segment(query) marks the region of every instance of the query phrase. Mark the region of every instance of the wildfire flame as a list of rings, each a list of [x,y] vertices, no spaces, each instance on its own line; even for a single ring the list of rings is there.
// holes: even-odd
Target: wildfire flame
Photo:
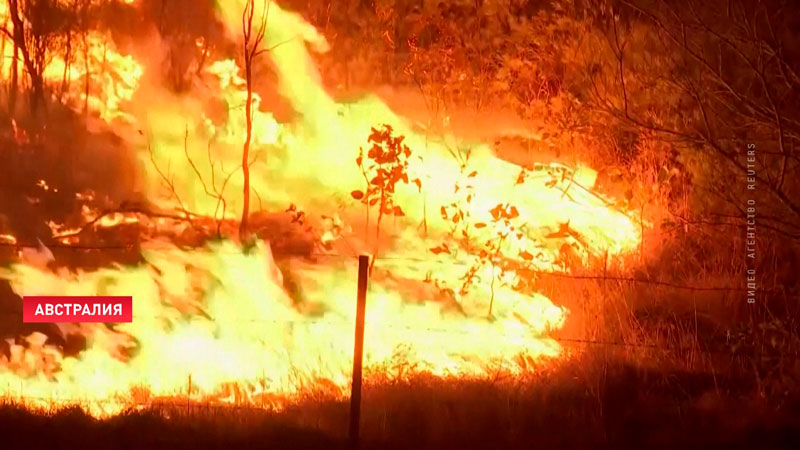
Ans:
[[[76,50],[71,61],[65,61],[63,57],[56,56],[45,66],[42,75],[45,81],[58,86],[81,86],[70,90],[54,89],[51,95],[77,108],[86,107],[90,111],[99,115],[102,120],[109,122],[117,118],[130,119],[120,108],[121,104],[130,100],[137,88],[144,69],[130,56],[119,55],[106,34],[91,30],[82,42],[75,42]],[[13,42],[4,38],[0,53],[2,60],[0,67],[0,75],[6,80],[11,79],[15,66],[12,61],[16,60],[17,79],[24,80],[24,66],[20,55],[15,55]],[[7,24],[11,23],[8,2],[3,2],[0,6],[0,23]]]
[[[563,349],[547,335],[566,321],[567,311],[542,295],[518,288],[523,270],[564,271],[564,245],[584,260],[593,254],[619,255],[637,248],[640,238],[638,223],[592,190],[596,174],[590,168],[545,164],[527,170],[496,157],[486,143],[466,143],[451,135],[432,135],[394,112],[374,95],[352,103],[336,102],[324,89],[309,51],[324,52],[329,47],[323,36],[299,16],[272,4],[269,8],[264,46],[276,72],[279,91],[296,113],[292,121],[278,122],[254,93],[252,186],[265,210],[306,210],[315,226],[329,226],[323,237],[329,254],[284,258],[279,268],[266,241],[247,251],[227,240],[188,250],[160,240],[143,243],[144,264],[73,272],[19,263],[0,272],[18,295],[133,295],[134,321],[128,325],[59,324],[62,334],[84,336],[87,348],[69,357],[39,333],[10,343],[10,356],[0,360],[0,391],[27,404],[46,406],[57,400],[81,405],[96,416],[113,414],[156,397],[185,396],[197,399],[260,404],[278,407],[311,386],[328,386],[334,393],[346,393],[352,359],[356,268],[351,253],[380,251],[368,294],[365,359],[366,369],[401,376],[409,371],[424,371],[443,376],[480,376],[499,367],[513,373],[528,370],[531,361],[560,355]],[[241,148],[244,141],[246,84],[234,59],[210,63],[204,73],[217,84],[186,99],[157,94],[165,88],[142,80],[147,67],[129,56],[117,55],[100,35],[90,37],[90,76],[71,65],[70,78],[97,77],[91,107],[106,121],[121,117],[128,120],[130,146],[138,148],[148,199],[162,208],[220,220],[237,218],[242,212]],[[372,131],[386,124],[412,150],[406,176],[420,182],[399,185],[393,199],[404,214],[387,222],[383,231],[365,220],[365,206],[351,196],[365,184],[356,160]],[[498,273],[491,257],[458,245],[462,233],[476,243],[495,240],[495,257],[517,262]],[[221,2],[221,15],[233,38],[241,26],[242,0]],[[224,121],[206,116],[198,104],[219,97],[227,112]],[[117,215],[98,221],[97,226],[111,226],[136,220]],[[56,60],[48,74],[60,80],[65,64]],[[460,289],[472,266],[470,289]],[[169,166],[171,184],[165,187],[164,170]],[[224,212],[220,212],[220,196],[226,198]],[[132,131],[146,129],[143,137]]]

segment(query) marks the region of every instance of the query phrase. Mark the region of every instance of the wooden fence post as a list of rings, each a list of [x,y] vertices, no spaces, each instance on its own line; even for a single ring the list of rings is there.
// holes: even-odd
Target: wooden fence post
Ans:
[[[349,435],[350,445],[352,449],[357,449],[359,445],[360,417],[362,377],[362,367],[366,298],[368,277],[369,261],[369,257],[362,254],[359,258],[357,304],[355,331],[355,339],[353,361],[353,370],[351,392]]]

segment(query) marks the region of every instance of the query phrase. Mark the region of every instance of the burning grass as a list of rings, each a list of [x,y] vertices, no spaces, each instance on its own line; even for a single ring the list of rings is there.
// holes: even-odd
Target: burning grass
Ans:
[[[566,448],[631,448],[671,446],[786,449],[798,438],[796,413],[800,404],[795,394],[780,410],[752,393],[743,380],[679,371],[641,369],[624,362],[626,351],[610,351],[603,354],[590,352],[588,356],[526,377],[498,377],[488,380],[447,379],[419,375],[401,382],[379,381],[365,385],[362,426],[363,448],[528,448],[535,446]],[[346,448],[347,403],[323,394],[309,393],[302,401],[278,413],[249,408],[217,407],[177,398],[103,420],[95,420],[78,409],[32,411],[9,406],[0,409],[1,425],[11,447],[48,448],[52,445],[84,446],[88,448],[123,446],[127,448],[217,448],[221,446],[278,445],[284,448]]]
[[[0,293],[4,306],[18,313],[21,295],[134,295],[133,324],[62,324],[45,327],[20,326],[16,314],[4,314],[9,337],[0,351],[0,390],[11,405],[2,410],[9,424],[37,432],[25,447],[46,447],[68,427],[86,441],[75,445],[124,446],[147,431],[143,445],[198,448],[264,442],[307,448],[342,446],[351,361],[357,254],[372,254],[365,351],[364,443],[367,448],[518,448],[713,444],[779,448],[795,435],[800,376],[795,254],[788,221],[759,236],[759,270],[774,275],[758,309],[745,306],[741,283],[748,266],[740,261],[749,240],[737,235],[720,243],[718,226],[739,230],[735,215],[698,218],[699,209],[720,205],[700,194],[715,162],[646,131],[600,119],[577,90],[587,73],[621,81],[626,115],[614,114],[615,101],[599,103],[614,118],[631,121],[626,102],[643,102],[649,114],[662,109],[628,93],[623,47],[611,40],[615,71],[578,70],[592,52],[603,56],[591,17],[540,14],[546,42],[535,43],[514,24],[512,36],[525,41],[502,58],[503,47],[475,55],[468,40],[455,44],[446,18],[464,12],[440,3],[427,26],[401,42],[404,24],[395,20],[394,66],[369,73],[397,78],[397,69],[412,77],[425,108],[401,114],[395,103],[371,94],[341,101],[325,88],[338,74],[318,73],[360,37],[337,34],[337,23],[314,27],[304,17],[276,4],[229,0],[184,27],[160,20],[157,35],[168,42],[169,76],[161,74],[163,55],[143,39],[114,38],[101,27],[66,32],[82,42],[83,55],[55,55],[46,70],[32,74],[31,117],[22,117],[12,99],[19,85],[10,82],[8,124],[2,127],[12,190],[0,202]],[[249,59],[238,61],[243,10],[263,19],[262,35],[245,37]],[[360,33],[376,33],[395,12],[376,3]],[[157,14],[154,2],[134,0],[109,6],[128,15]],[[460,99],[478,109],[477,119],[456,125]],[[14,80],[37,67],[1,65],[3,78]],[[509,27],[494,9],[482,19],[489,29]],[[570,50],[572,36],[582,34],[589,44]],[[680,145],[710,145],[692,133]],[[553,68],[543,51],[566,56]],[[43,38],[30,28],[13,41]],[[594,95],[609,95],[609,86],[594,86]],[[33,106],[48,105],[48,123]],[[52,125],[56,116],[70,119],[64,128]],[[508,109],[517,110],[524,119],[507,120]],[[478,59],[459,63],[459,50]],[[43,421],[57,431],[38,434]],[[479,110],[490,103],[504,114]],[[460,64],[478,70],[451,71]],[[0,49],[13,60],[13,47]]]
[[[349,103],[335,101],[323,87],[309,51],[327,52],[328,41],[299,15],[266,3],[255,12],[265,23],[256,42],[264,41],[281,95],[297,113],[282,123],[264,106],[252,83],[253,60],[247,60],[243,71],[234,59],[220,58],[197,75],[209,84],[185,96],[165,95],[165,87],[142,71],[150,66],[113,53],[107,61],[131,92],[112,107],[128,119],[99,114],[100,124],[109,121],[140,158],[142,200],[121,202],[116,210],[89,206],[95,196],[81,192],[83,224],[77,228],[51,222],[52,238],[59,246],[80,245],[98,231],[133,229],[141,260],[87,271],[58,265],[46,245],[20,252],[20,260],[1,272],[17,296],[57,292],[63,295],[134,295],[133,324],[57,326],[60,336],[82,336],[87,348],[69,357],[42,332],[11,341],[0,379],[12,399],[20,392],[43,405],[51,398],[72,398],[100,417],[124,410],[142,386],[156,398],[188,392],[197,400],[260,404],[262,397],[294,397],[315,382],[332,386],[341,394],[347,389],[352,341],[354,271],[346,262],[360,253],[372,254],[372,280],[367,318],[367,367],[405,364],[419,372],[445,376],[481,376],[498,367],[512,374],[528,370],[532,362],[561,356],[561,347],[548,334],[564,325],[568,311],[537,292],[533,284],[539,272],[567,272],[602,253],[612,258],[637,250],[641,226],[624,205],[594,190],[596,174],[590,167],[540,162],[527,169],[497,157],[485,142],[468,142],[453,134],[420,129],[372,95]],[[263,233],[275,237],[277,247],[291,238],[251,221],[249,193],[254,193],[261,215],[282,210],[312,242],[312,255],[287,255],[278,267],[270,244],[253,239]],[[232,36],[238,35],[243,2],[223,2],[220,18]],[[221,100],[227,114],[215,119],[197,105]],[[50,193],[48,181],[36,185]]]

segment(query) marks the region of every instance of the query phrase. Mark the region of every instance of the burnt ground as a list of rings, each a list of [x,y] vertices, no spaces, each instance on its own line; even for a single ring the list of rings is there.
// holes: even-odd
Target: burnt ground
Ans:
[[[489,381],[444,380],[422,376],[403,382],[386,381],[368,386],[365,391],[362,422],[363,449],[481,448],[612,449],[666,448],[745,449],[795,449],[800,441],[800,395],[796,392],[785,393],[781,398],[766,398],[752,393],[746,379],[639,369],[623,364],[573,361],[552,372],[524,380],[500,379]],[[254,409],[194,405],[152,406],[142,411],[130,412],[105,420],[95,420],[76,408],[50,413],[36,413],[11,405],[0,408],[0,431],[5,449],[117,448],[122,449],[218,449],[227,448],[335,449],[348,447],[346,436],[349,403],[320,396],[306,400],[278,414]]]

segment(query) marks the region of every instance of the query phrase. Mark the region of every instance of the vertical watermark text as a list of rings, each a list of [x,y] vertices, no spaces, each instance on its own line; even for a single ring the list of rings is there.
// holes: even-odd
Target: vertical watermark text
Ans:
[[[756,226],[757,208],[755,196],[757,182],[756,171],[756,145],[751,143],[747,145],[747,188],[746,209],[746,226],[745,247],[746,255],[745,262],[746,272],[747,300],[748,304],[754,304],[756,296],[757,287],[755,261],[756,259]]]

